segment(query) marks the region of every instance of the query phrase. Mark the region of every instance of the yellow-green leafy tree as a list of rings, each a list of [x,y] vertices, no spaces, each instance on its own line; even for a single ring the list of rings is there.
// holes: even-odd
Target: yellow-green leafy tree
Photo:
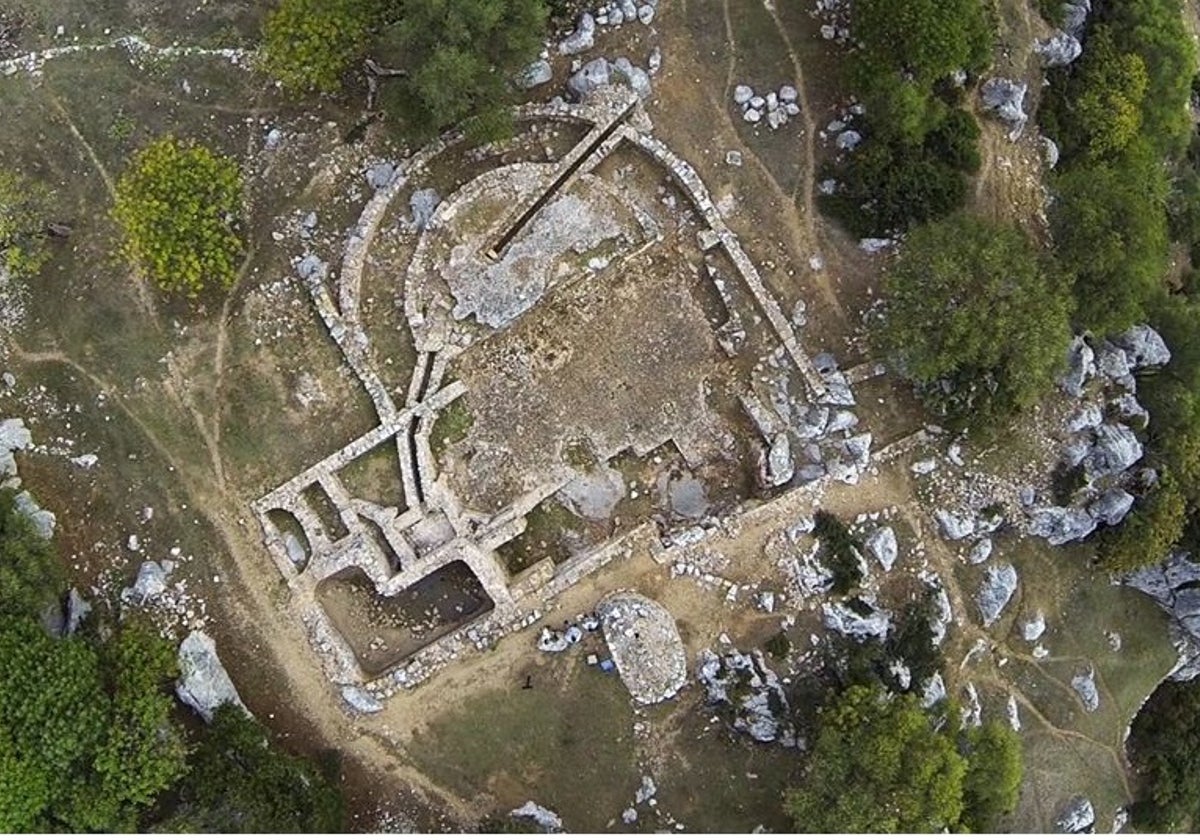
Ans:
[[[123,230],[122,253],[164,291],[194,296],[210,285],[229,287],[235,279],[244,244],[238,230],[243,182],[237,162],[195,143],[165,136],[138,152],[117,184],[114,217]]]

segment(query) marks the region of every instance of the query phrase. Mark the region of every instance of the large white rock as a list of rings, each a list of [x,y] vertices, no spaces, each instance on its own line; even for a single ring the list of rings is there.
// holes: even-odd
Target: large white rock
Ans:
[[[891,571],[898,554],[898,546],[894,531],[890,526],[883,526],[868,536],[865,542],[865,547],[873,554],[885,571]]]
[[[218,657],[214,640],[202,631],[193,631],[180,645],[178,653],[180,676],[176,685],[176,693],[181,701],[192,708],[207,722],[211,723],[215,711],[227,702],[247,710],[233,683]]]

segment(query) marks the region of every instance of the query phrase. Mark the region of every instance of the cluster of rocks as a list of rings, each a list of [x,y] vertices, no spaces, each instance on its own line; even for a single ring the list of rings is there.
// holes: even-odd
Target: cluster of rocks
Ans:
[[[834,118],[823,128],[818,131],[818,137],[824,143],[832,137],[838,151],[850,152],[857,148],[864,138],[853,126],[857,118],[865,114],[865,105],[853,100],[849,105],[841,109]],[[818,185],[819,192],[826,195],[835,194],[839,185],[835,179],[826,179]]]
[[[21,480],[18,476],[14,453],[32,448],[32,436],[21,418],[10,418],[0,421],[0,487],[18,490],[21,486]],[[56,525],[56,517],[52,512],[42,509],[28,490],[21,490],[14,498],[15,506],[31,523],[35,532],[43,539],[48,540],[52,538]]]
[[[1094,829],[1096,818],[1095,810],[1091,801],[1082,796],[1076,796],[1068,801],[1056,819],[1056,827],[1060,833],[1075,834],[1091,833]]]
[[[206,722],[211,723],[215,712],[222,705],[233,704],[247,711],[234,685],[217,654],[214,640],[202,631],[192,631],[181,644],[178,651],[179,677],[176,684],[176,693],[181,701],[196,711]]]
[[[773,376],[760,377],[766,384],[766,400],[753,391],[741,397],[742,406],[763,437],[765,444],[759,466],[759,482],[768,489],[793,484],[807,484],[827,478],[853,485],[870,466],[872,436],[868,433],[854,434],[860,418],[848,408],[856,403],[845,374],[838,370],[836,362],[830,354],[820,354],[812,361],[828,390],[816,403],[806,404],[791,397],[788,390],[789,380],[785,370]],[[767,360],[771,367],[782,368],[782,354],[777,353]]]
[[[190,630],[201,630],[207,622],[207,607],[204,601],[190,593],[186,580],[169,581],[176,568],[176,559],[165,559],[161,561],[148,560],[141,563],[134,583],[120,591],[120,601],[124,608],[140,610],[149,613],[161,630],[170,631],[181,626]],[[131,535],[127,545],[131,551],[140,552],[141,547],[136,535]],[[171,549],[172,558],[181,558],[183,553],[176,547]]]
[[[607,58],[599,57],[584,64],[575,71],[568,80],[567,89],[570,96],[577,101],[581,101],[594,91],[612,84],[624,84],[634,91],[640,99],[647,99],[652,91],[650,75],[657,70],[653,62],[649,63],[649,71],[637,66],[624,56],[610,62]]]
[[[766,664],[762,652],[755,649],[748,654],[732,649],[722,657],[708,648],[698,654],[697,677],[706,690],[707,702],[711,705],[732,705],[734,714],[733,727],[760,742],[777,742],[785,746],[795,746],[797,742],[794,726],[790,720],[790,706],[778,677]]]
[[[558,44],[558,51],[561,55],[570,56],[579,54],[594,47],[597,26],[608,26],[617,27],[635,20],[649,26],[654,18],[658,0],[646,0],[640,4],[632,0],[613,0],[607,4],[597,9],[594,14],[590,12],[584,12],[577,21],[575,29]]]
[[[1145,593],[1170,615],[1173,640],[1179,653],[1179,659],[1170,679],[1178,681],[1188,681],[1200,676],[1200,563],[1195,562],[1188,552],[1175,552],[1161,563],[1130,574],[1123,579],[1123,583]]]
[[[824,628],[861,642],[870,639],[886,639],[892,627],[892,613],[878,605],[874,595],[868,593],[840,602],[828,602],[821,604]]]
[[[767,126],[773,130],[780,128],[788,122],[789,118],[800,114],[797,88],[788,84],[783,85],[776,91],[767,92],[765,96],[757,93],[749,85],[741,84],[734,87],[733,101],[742,110],[742,117],[747,123],[757,124],[765,119]]]
[[[820,30],[821,37],[825,40],[845,44],[850,41],[851,0],[816,0],[815,10],[809,13],[823,21]]]
[[[1072,491],[1069,505],[1036,507],[1027,493],[1030,534],[1045,538],[1052,546],[1087,538],[1100,525],[1113,526],[1120,523],[1132,507],[1136,496],[1129,489],[1140,490],[1158,479],[1153,470],[1132,470],[1143,456],[1143,447],[1129,423],[1144,429],[1150,414],[1137,402],[1135,371],[1163,365],[1170,361],[1170,352],[1162,338],[1149,326],[1138,325],[1111,340],[1101,341],[1096,351],[1084,338],[1077,338],[1069,351],[1068,370],[1059,384],[1068,395],[1083,399],[1080,409],[1066,422],[1067,439],[1061,451],[1060,469],[1068,476],[1075,476],[1081,487]],[[1095,378],[1097,386],[1085,394],[1085,386]]]
[[[594,614],[587,614],[574,622],[568,621],[560,631],[550,627],[544,627],[538,637],[537,646],[542,652],[551,653],[560,653],[578,644],[584,637],[585,632],[594,632],[600,628],[600,619]]]
[[[686,680],[687,674],[686,652],[673,616],[660,604],[635,592],[619,592],[606,597],[597,607],[607,645],[618,672],[635,701],[642,704],[658,703],[675,696]]]

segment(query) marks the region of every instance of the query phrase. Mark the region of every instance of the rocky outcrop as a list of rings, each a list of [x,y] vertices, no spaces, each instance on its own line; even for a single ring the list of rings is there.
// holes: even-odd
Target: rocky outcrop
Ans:
[[[984,108],[994,113],[1009,129],[1009,138],[1015,140],[1021,134],[1029,118],[1024,108],[1028,87],[1025,83],[1002,78],[993,78],[985,81],[980,90],[981,100]]]
[[[796,742],[794,727],[790,719],[790,707],[778,677],[766,664],[760,650],[744,654],[734,648],[723,657],[706,648],[698,654],[697,677],[705,688],[709,705],[728,704],[734,709],[733,728],[746,733],[759,742],[778,742],[786,746],[794,746]]]
[[[891,628],[891,613],[878,607],[869,595],[846,602],[822,604],[823,624],[828,629],[861,641],[871,638],[885,639]]]
[[[975,599],[985,627],[991,626],[999,617],[1012,598],[1018,585],[1018,574],[1012,565],[1005,563],[989,567]]]
[[[1038,41],[1035,48],[1047,68],[1061,67],[1072,63],[1082,54],[1083,48],[1079,40],[1074,36],[1065,32],[1058,32],[1049,39]]]
[[[883,526],[872,532],[866,539],[864,543],[865,548],[876,558],[885,571],[891,571],[898,555],[898,546],[894,531],[890,526]]]
[[[214,640],[202,631],[193,631],[180,645],[178,653],[180,676],[176,684],[176,694],[182,702],[192,708],[207,722],[211,723],[214,714],[219,707],[225,704],[233,704],[245,710],[244,704],[217,654]]]
[[[575,30],[558,44],[558,51],[563,55],[574,55],[586,51],[594,45],[595,33],[595,20],[591,14],[585,12],[579,19]]]
[[[1056,819],[1056,827],[1062,833],[1076,834],[1087,833],[1094,827],[1096,819],[1094,807],[1088,799],[1082,796],[1074,796],[1063,808]]]
[[[1180,658],[1169,678],[1178,681],[1186,681],[1200,675],[1200,563],[1195,562],[1188,552],[1175,552],[1163,563],[1143,569],[1125,576],[1123,583],[1148,595],[1171,616],[1172,632]]]
[[[517,80],[518,87],[528,90],[549,82],[553,76],[552,67],[546,59],[539,59],[526,66],[518,75]]]
[[[520,807],[510,811],[510,816],[519,819],[527,819],[533,822],[545,831],[550,832],[560,832],[563,828],[562,819],[554,812],[530,800]]]

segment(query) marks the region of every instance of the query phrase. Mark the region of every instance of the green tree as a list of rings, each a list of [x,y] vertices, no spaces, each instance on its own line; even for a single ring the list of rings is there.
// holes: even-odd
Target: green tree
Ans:
[[[46,261],[45,234],[49,211],[49,192],[40,184],[11,171],[0,169],[0,270],[14,277],[25,277],[36,273]]]
[[[986,67],[990,59],[993,34],[987,11],[980,0],[906,0],[902,4],[891,0],[855,0],[852,7],[851,30],[862,47],[853,54],[854,70],[857,83],[867,91],[873,90],[876,83],[887,76],[910,76],[926,89],[958,70],[979,71]]]
[[[968,767],[964,783],[964,802],[963,825],[972,832],[994,832],[996,820],[1016,808],[1023,774],[1021,741],[1018,735],[1006,725],[993,721],[966,733]]]
[[[0,630],[0,710],[0,796],[0,831],[134,831],[139,814],[183,772],[185,756],[181,732],[168,720],[173,701],[163,688],[175,668],[172,648],[147,629],[127,626],[101,651],[82,638],[52,639],[29,617],[8,619]]]
[[[350,66],[363,56],[370,42],[371,31],[379,22],[385,4],[380,0],[281,0],[280,4],[265,20],[261,53],[262,68],[291,91],[333,93],[341,87],[342,78]]]
[[[876,336],[884,352],[897,363],[898,370],[920,387],[929,402],[955,421],[978,420],[992,423],[1035,402],[1054,378],[1069,344],[1070,295],[1056,271],[1048,269],[1030,241],[1016,228],[991,224],[963,214],[913,229],[902,252],[884,279],[886,317]],[[942,381],[952,385],[951,398],[946,401]]]
[[[180,805],[174,816],[160,827],[166,830],[229,833],[328,833],[341,831],[344,818],[342,796],[331,771],[322,772],[315,764],[305,759],[288,755],[273,744],[269,731],[234,705],[218,708],[211,725],[203,733],[192,759],[191,767],[178,792]]]
[[[210,282],[226,288],[234,281],[243,245],[237,229],[241,203],[242,179],[236,162],[193,143],[168,136],[160,138],[139,152],[117,184],[114,215],[124,232],[123,253],[165,291],[196,295]]]
[[[854,685],[818,714],[817,733],[802,782],[785,794],[785,809],[799,831],[817,833],[932,833],[957,828],[964,808],[963,784],[968,764],[957,752],[952,734],[936,730],[931,719],[912,695],[885,696],[873,688]]]
[[[538,54],[546,30],[547,10],[543,0],[405,0],[398,21],[384,29],[377,48],[383,62],[407,71],[406,75],[386,80],[381,96],[385,109],[404,120],[407,132],[418,136],[430,134],[447,126],[472,118],[469,128],[485,135],[502,130],[507,121],[500,118],[513,98],[508,79]]]
[[[0,490],[0,616],[11,615],[35,617],[60,596],[65,584],[61,567],[55,557],[51,544],[40,536],[27,516],[15,506],[16,490],[5,488]]]
[[[1194,832],[1200,825],[1200,683],[1164,681],[1139,711],[1132,724],[1128,741],[1129,759],[1141,781],[1142,796],[1131,809],[1132,822],[1137,829],[1149,832]]]

